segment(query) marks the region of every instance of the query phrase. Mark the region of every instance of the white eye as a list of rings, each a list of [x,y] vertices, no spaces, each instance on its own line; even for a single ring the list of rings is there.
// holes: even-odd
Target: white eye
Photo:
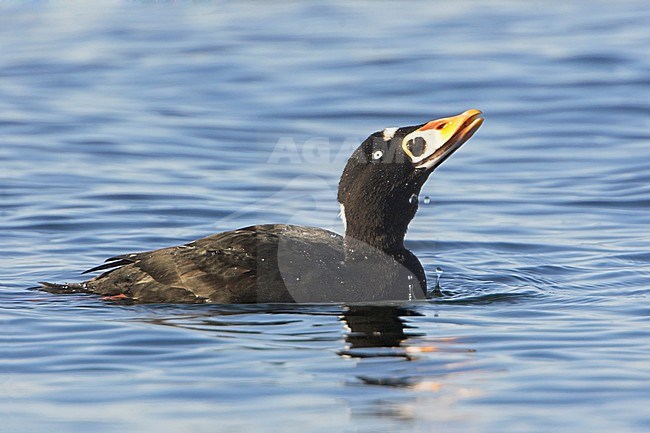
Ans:
[[[372,155],[373,160],[375,160],[380,159],[383,155],[383,151],[379,150],[377,150],[373,152]]]

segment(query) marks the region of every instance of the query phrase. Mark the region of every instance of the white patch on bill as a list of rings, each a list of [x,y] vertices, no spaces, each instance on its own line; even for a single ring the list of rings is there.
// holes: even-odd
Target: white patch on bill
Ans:
[[[394,136],[398,129],[399,128],[393,127],[388,127],[383,130],[383,137],[384,141],[390,141]]]

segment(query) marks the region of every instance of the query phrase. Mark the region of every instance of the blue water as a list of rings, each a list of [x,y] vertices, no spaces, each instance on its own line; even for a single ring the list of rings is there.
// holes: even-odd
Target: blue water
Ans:
[[[3,2],[0,6],[0,362],[0,415],[3,432],[434,432],[646,432],[650,430],[650,97],[650,7],[641,1],[513,2],[261,2],[101,3]],[[319,226],[342,232],[335,195],[338,178],[349,153],[367,135],[388,126],[405,126],[471,109],[480,108],[487,118],[481,130],[435,173],[420,196],[420,210],[406,238],[433,282],[440,266],[444,297],[424,302],[362,309],[338,305],[250,306],[118,305],[84,294],[62,296],[27,289],[39,281],[80,281],[79,273],[113,255],[178,244],[213,233],[257,223],[290,223]]]

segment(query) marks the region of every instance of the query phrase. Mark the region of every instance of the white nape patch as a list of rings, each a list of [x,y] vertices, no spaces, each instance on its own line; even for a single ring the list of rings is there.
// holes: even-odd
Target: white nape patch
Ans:
[[[394,136],[398,129],[399,128],[393,127],[388,127],[383,130],[383,137],[384,141],[390,141]]]
[[[345,209],[343,204],[340,204],[340,212],[339,214],[341,218],[345,229],[347,228],[347,225],[345,213]]]

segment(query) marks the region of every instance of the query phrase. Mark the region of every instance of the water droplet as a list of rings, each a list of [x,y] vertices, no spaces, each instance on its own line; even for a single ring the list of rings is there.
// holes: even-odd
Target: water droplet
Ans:
[[[423,203],[426,205],[430,204],[431,200],[429,196],[425,196],[423,200]]]
[[[413,193],[409,199],[409,203],[412,204],[416,203],[418,200],[418,195]]]
[[[413,278],[413,275],[408,275],[407,278],[409,280],[413,280],[414,276]]]
[[[435,271],[437,276],[436,283],[436,288],[439,288],[440,286],[440,280],[443,273],[443,271],[441,267],[436,267]]]
[[[300,281],[300,277],[296,277],[296,281]]]

